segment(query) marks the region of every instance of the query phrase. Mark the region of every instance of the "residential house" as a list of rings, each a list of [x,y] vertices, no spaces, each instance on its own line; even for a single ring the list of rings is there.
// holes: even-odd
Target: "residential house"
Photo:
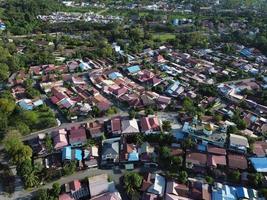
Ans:
[[[248,160],[250,160],[252,165],[256,172],[265,173],[267,173],[267,157],[253,157]]]
[[[53,139],[54,149],[58,150],[59,149],[64,148],[62,147],[68,146],[67,133],[65,129],[59,129],[58,131],[53,133]]]
[[[138,150],[139,156],[141,161],[146,162],[150,162],[148,161],[152,162],[155,161],[156,158],[155,147],[151,146],[148,142],[144,142],[139,148]]]
[[[122,132],[124,134],[130,134],[137,133],[141,132],[139,130],[138,124],[136,119],[132,119],[130,120],[124,120],[121,122]]]
[[[246,137],[234,134],[230,134],[230,136],[229,140],[230,140],[229,144],[229,148],[240,152],[246,152],[249,147],[248,139]]]
[[[69,142],[71,146],[81,146],[85,144],[86,144],[87,139],[86,132],[85,128],[83,127],[74,127],[70,130],[69,135]]]
[[[248,165],[246,157],[242,155],[235,154],[231,154],[229,153],[227,157],[228,157],[228,167],[231,169],[235,169],[246,170],[248,167]]]
[[[105,193],[101,195],[91,198],[91,200],[122,200],[122,198],[119,192],[109,192]]]
[[[71,146],[66,146],[68,147],[64,147],[62,150],[62,161],[69,161],[73,160],[82,161],[82,150],[80,149],[71,149]]]
[[[99,195],[102,195],[106,193],[112,193],[117,192],[115,185],[113,181],[109,182],[108,179],[108,175],[106,174],[102,174],[100,175],[99,175],[91,177],[88,178],[89,185],[89,189],[91,198],[95,197],[97,200],[97,196]]]
[[[123,151],[121,153],[121,161],[123,161],[134,162],[139,161],[139,155],[136,145],[132,144],[130,144],[124,143]]]
[[[189,188],[188,186],[184,184],[180,184],[173,181],[168,181],[167,183],[165,196],[165,200],[168,200],[187,199],[189,200]]]
[[[203,153],[195,152],[187,152],[186,155],[186,166],[189,168],[202,167],[206,167],[207,165],[207,155]]]
[[[110,139],[107,139],[102,141],[102,157],[102,164],[110,164],[115,163],[119,161],[120,139],[121,138],[114,138]]]
[[[98,151],[98,147],[96,146],[91,146],[83,150],[83,158],[85,167],[90,168],[99,166],[98,165],[98,158],[99,156]]]
[[[164,177],[158,174],[153,174],[148,173],[144,178],[142,185],[141,191],[146,191],[146,192],[161,196],[162,197],[164,195],[166,182]]]
[[[141,132],[145,133],[146,134],[155,133],[160,132],[161,128],[160,123],[160,119],[159,121],[158,117],[142,117],[140,120]]]
[[[208,159],[207,163],[209,167],[215,168],[220,167],[225,167],[227,165],[226,160],[226,156],[224,155],[208,155]]]
[[[265,141],[258,141],[254,142],[252,146],[253,146],[253,150],[252,148],[254,154],[258,157],[263,157],[267,156],[267,142]]]
[[[140,71],[141,71],[140,66],[138,65],[133,65],[135,66],[131,66],[127,68],[127,72],[131,74],[134,74]]]
[[[58,200],[74,200],[76,199],[72,198],[70,194],[62,193],[64,194],[60,194],[58,198]]]
[[[120,136],[122,131],[121,122],[121,118],[119,117],[115,117],[111,119],[110,122],[110,131],[113,136]]]
[[[257,191],[253,189],[249,189],[244,187],[237,187],[226,185],[224,185],[220,183],[215,183],[213,187],[212,188],[212,200],[225,199],[229,200],[244,199],[259,199],[257,200],[263,199],[258,196],[258,192]]]
[[[190,193],[190,198],[195,199],[211,200],[211,195],[209,189],[209,185],[199,181],[191,181],[190,183],[191,187],[189,188],[191,188]]]
[[[89,131],[91,137],[94,138],[98,138],[104,135],[104,130],[103,123],[99,121],[93,121],[95,122],[91,122],[87,123],[87,128]]]

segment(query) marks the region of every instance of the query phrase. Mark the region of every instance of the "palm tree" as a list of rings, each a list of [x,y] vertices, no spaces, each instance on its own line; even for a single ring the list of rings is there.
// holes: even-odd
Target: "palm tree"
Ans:
[[[137,191],[141,186],[142,182],[142,178],[138,173],[134,172],[129,172],[124,175],[124,185],[126,186],[124,186],[126,190],[126,193],[130,196],[134,196],[134,193],[135,195]]]
[[[25,184],[26,188],[34,187],[38,185],[39,183],[39,179],[37,175],[36,177],[35,171],[32,171],[31,173],[23,177],[25,181]]]

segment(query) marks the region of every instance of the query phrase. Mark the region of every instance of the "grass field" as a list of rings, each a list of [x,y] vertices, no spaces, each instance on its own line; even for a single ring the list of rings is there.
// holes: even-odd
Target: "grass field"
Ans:
[[[175,39],[175,35],[171,33],[153,33],[153,39],[158,39],[163,42],[171,39]]]

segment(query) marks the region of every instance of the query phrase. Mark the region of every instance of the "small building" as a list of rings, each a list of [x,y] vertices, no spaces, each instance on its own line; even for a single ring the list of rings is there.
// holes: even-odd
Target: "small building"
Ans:
[[[160,126],[160,122],[158,118],[159,117],[142,117],[140,120],[141,132],[145,133],[146,134],[155,133],[160,132],[161,128]]]
[[[230,138],[229,147],[231,149],[236,150],[240,152],[246,152],[249,147],[248,139],[246,137],[234,134],[230,134]]]
[[[87,123],[87,128],[89,131],[91,137],[94,138],[98,138],[104,135],[104,130],[103,123],[102,123],[99,121],[95,121],[93,122]]]
[[[57,131],[58,132],[53,133],[53,137],[54,149],[58,150],[59,149],[64,148],[62,147],[68,146],[67,135],[67,133],[65,129],[61,129]]]
[[[234,154],[228,154],[228,167],[231,169],[235,169],[246,170],[248,167],[248,165],[246,157],[242,155]]]
[[[139,65],[133,65],[135,66],[131,66],[127,68],[127,72],[131,74],[134,74],[140,71],[141,71],[141,69]]]
[[[267,173],[267,157],[263,157],[257,158],[258,157],[254,157],[250,158],[251,163],[254,169],[258,172]]]
[[[103,140],[102,143],[102,157],[101,155],[102,161],[101,159],[102,164],[112,164],[118,162],[119,160],[120,138],[113,138],[111,139]]]
[[[154,181],[150,187],[148,188],[147,192],[152,193],[157,195],[162,196],[164,195],[166,182],[164,177],[158,174],[156,174],[155,177]]]
[[[74,127],[70,130],[69,138],[69,142],[71,145],[72,146],[81,146],[85,144],[87,140],[86,131],[84,127],[78,127],[80,128]]]
[[[115,117],[111,119],[110,122],[110,131],[113,137],[114,136],[120,136],[122,131],[121,122],[121,118],[119,117]]]
[[[129,120],[124,120],[121,122],[122,126],[122,133],[125,134],[130,134],[137,133],[141,132],[139,130],[138,124],[136,119],[133,119]]]

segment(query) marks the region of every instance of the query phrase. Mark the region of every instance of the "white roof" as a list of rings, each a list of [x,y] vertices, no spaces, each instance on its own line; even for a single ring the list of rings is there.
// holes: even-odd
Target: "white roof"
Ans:
[[[138,133],[139,131],[139,129],[136,119],[131,119],[133,120],[124,120],[120,123],[122,123],[122,133]]]
[[[158,174],[155,175],[155,180],[153,185],[148,189],[148,192],[161,195],[164,193],[165,187],[165,178],[162,176]]]
[[[234,134],[230,134],[230,145],[237,146],[242,146],[249,147],[248,139],[246,137]]]

